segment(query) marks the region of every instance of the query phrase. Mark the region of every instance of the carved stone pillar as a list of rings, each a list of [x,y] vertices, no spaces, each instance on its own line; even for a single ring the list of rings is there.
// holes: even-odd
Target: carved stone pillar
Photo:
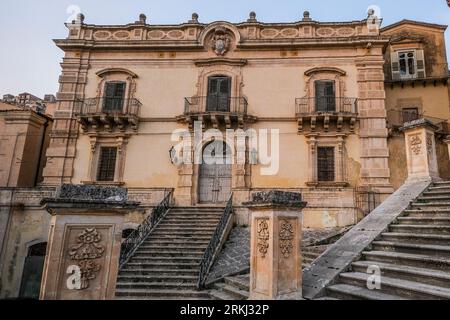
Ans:
[[[444,142],[447,144],[449,157],[450,159],[450,135],[448,135],[443,139],[443,143]]]
[[[276,191],[255,193],[251,202],[245,203],[251,211],[251,244],[250,273],[250,300],[297,300],[302,299],[302,263],[301,250],[302,220],[301,209],[305,207],[306,203],[301,201],[301,194],[297,193]]]
[[[405,124],[402,130],[405,136],[405,141],[407,161],[408,178],[426,178],[439,179],[436,151],[434,132],[439,128],[426,119],[420,119]]]
[[[123,217],[131,210],[136,209],[138,202],[127,202],[127,190],[122,188],[81,185],[62,185],[55,198],[43,199],[46,209],[52,214],[47,253],[45,260],[41,289],[40,299],[51,300],[101,300],[114,298],[121,246]]]

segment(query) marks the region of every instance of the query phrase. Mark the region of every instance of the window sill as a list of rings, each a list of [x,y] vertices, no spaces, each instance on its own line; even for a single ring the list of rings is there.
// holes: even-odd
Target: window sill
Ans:
[[[309,187],[333,187],[337,188],[342,187],[346,187],[348,186],[348,182],[343,182],[335,181],[325,182],[313,181],[311,182],[306,182],[306,185]]]

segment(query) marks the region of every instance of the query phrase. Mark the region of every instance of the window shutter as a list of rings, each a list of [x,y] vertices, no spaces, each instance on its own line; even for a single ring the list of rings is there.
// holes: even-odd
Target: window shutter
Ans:
[[[424,50],[417,50],[416,52],[417,70],[417,77],[420,78],[425,78],[426,76],[425,66],[424,55]]]
[[[399,80],[400,78],[400,70],[399,61],[398,52],[394,51],[395,52],[391,52],[391,62],[392,76],[392,80]]]

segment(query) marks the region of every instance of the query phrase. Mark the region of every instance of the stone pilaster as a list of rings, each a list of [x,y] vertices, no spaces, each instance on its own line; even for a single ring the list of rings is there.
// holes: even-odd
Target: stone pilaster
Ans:
[[[439,179],[439,175],[436,152],[435,137],[434,132],[439,128],[426,119],[420,119],[405,124],[401,131],[404,131],[407,162],[408,178],[424,178]]]
[[[51,300],[98,300],[113,299],[115,295],[115,289],[118,270],[122,236],[122,228],[124,215],[137,207],[139,203],[127,201],[127,190],[121,188],[90,186],[62,185],[54,198],[43,199],[42,203],[52,215],[48,244],[43,273],[40,299]]]
[[[76,153],[76,145],[78,137],[78,132],[79,124],[75,118],[75,114],[80,105],[76,102],[84,98],[84,89],[87,82],[87,74],[89,66],[89,60],[90,56],[89,52],[77,51],[67,51],[62,64],[62,73],[59,79],[60,87],[57,94],[58,104],[54,116],[54,122],[52,131],[50,135],[50,143],[47,152],[47,163],[43,173],[44,178],[43,185],[58,185],[64,183],[70,183],[73,173],[73,166]]]
[[[250,300],[297,300],[302,299],[302,261],[301,250],[302,220],[301,209],[305,207],[306,203],[301,201],[301,194],[297,193],[276,191],[255,193],[251,202],[245,203],[251,211],[251,246],[250,269]]]
[[[356,60],[357,73],[358,93],[359,135],[361,143],[361,184],[383,194],[389,194],[394,192],[389,180],[390,176],[390,172],[388,164],[389,151],[387,143],[388,132],[386,125],[385,91],[384,88],[384,74],[383,69],[384,63],[381,46],[375,46],[371,48],[360,48],[359,56]]]

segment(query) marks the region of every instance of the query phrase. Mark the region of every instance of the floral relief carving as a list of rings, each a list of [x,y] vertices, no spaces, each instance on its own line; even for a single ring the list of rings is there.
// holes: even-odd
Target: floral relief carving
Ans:
[[[266,256],[269,246],[268,239],[269,241],[269,235],[268,219],[258,219],[257,222],[257,244],[258,250],[261,255],[262,259]]]
[[[77,236],[77,243],[71,246],[68,254],[71,259],[77,262],[81,272],[81,289],[85,289],[89,287],[89,281],[95,279],[101,268],[100,264],[95,259],[101,258],[104,254],[105,248],[101,243],[101,236],[95,228],[87,228]]]
[[[421,150],[422,141],[418,135],[415,135],[410,137],[410,148],[412,152],[416,155],[420,154]]]
[[[281,221],[279,237],[280,245],[281,252],[285,258],[289,258],[289,257],[292,252],[294,246],[293,245],[293,240],[294,236],[293,225],[287,220],[283,220]]]

